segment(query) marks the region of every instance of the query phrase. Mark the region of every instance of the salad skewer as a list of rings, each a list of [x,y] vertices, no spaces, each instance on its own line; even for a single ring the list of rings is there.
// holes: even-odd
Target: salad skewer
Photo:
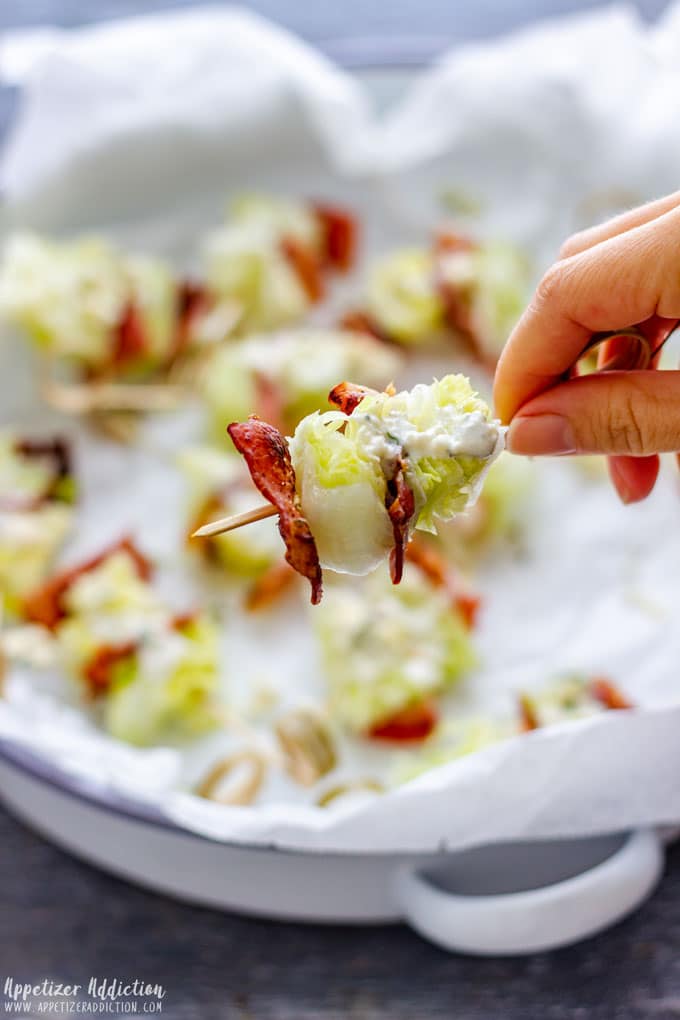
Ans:
[[[270,504],[202,526],[194,535],[208,538],[278,513],[280,531],[286,545],[288,562],[312,583],[312,602],[321,599],[321,567],[357,575],[367,574],[389,555],[393,584],[400,582],[406,548],[415,528],[436,531],[435,521],[447,520],[473,506],[488,469],[504,447],[504,431],[464,376],[453,376],[397,394],[392,386],[382,393],[346,382],[336,385],[328,397],[338,410],[308,415],[299,424],[289,441],[273,426],[252,414],[245,423],[232,423],[227,429],[238,451],[244,456],[255,485]]]

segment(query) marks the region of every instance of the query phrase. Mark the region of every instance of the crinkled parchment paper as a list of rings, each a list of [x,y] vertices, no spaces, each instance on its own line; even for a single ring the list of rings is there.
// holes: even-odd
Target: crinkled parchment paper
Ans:
[[[365,87],[280,30],[238,9],[199,9],[66,33],[48,30],[6,36],[0,49],[0,76],[22,89],[19,117],[0,166],[2,232],[19,225],[57,232],[102,229],[127,246],[163,251],[188,268],[196,255],[196,234],[217,219],[226,193],[246,187],[332,197],[352,203],[366,219],[366,252],[421,238],[443,216],[443,200],[477,212],[458,216],[462,227],[515,240],[527,248],[540,272],[566,234],[623,206],[676,188],[680,173],[680,6],[650,30],[626,8],[614,7],[603,13],[542,25],[501,41],[461,48],[415,80],[398,104],[378,117]],[[105,738],[78,708],[58,678],[17,674],[0,709],[0,736],[36,750],[72,773],[154,804],[183,825],[219,839],[325,850],[369,851],[426,850],[510,839],[582,834],[680,820],[680,496],[671,464],[648,503],[624,510],[607,487],[563,463],[537,465],[538,482],[528,515],[529,553],[521,559],[504,556],[485,567],[479,583],[488,597],[478,638],[484,665],[466,686],[461,711],[510,712],[515,691],[569,668],[609,672],[641,708],[636,712],[612,713],[516,738],[444,767],[380,798],[323,811],[283,777],[271,780],[256,808],[225,808],[186,793],[205,765],[238,738],[221,734],[193,748],[132,749]],[[137,449],[125,451],[77,431],[75,442],[84,495],[78,533],[65,554],[71,561],[130,529],[161,563],[161,582],[180,604],[191,600],[194,581],[178,557],[184,494],[173,464],[173,450],[196,431],[191,413],[150,422]],[[225,633],[227,689],[236,703],[258,684],[276,686],[285,700],[319,696],[320,684],[311,641],[299,622],[300,604],[247,620],[233,619]],[[38,406],[30,355],[10,336],[0,346],[0,414],[4,423],[65,426]],[[342,767],[377,771],[390,755],[368,752]],[[350,281],[335,296],[339,302],[353,289]]]

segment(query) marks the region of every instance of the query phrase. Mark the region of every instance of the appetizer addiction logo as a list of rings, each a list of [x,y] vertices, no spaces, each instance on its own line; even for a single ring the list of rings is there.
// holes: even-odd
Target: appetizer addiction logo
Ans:
[[[127,980],[116,978],[91,977],[86,984],[58,982],[52,979],[45,979],[36,983],[18,981],[9,975],[4,982],[3,989],[5,1014],[30,1016],[46,1014],[160,1014],[167,990],[161,984],[147,982],[141,979]]]

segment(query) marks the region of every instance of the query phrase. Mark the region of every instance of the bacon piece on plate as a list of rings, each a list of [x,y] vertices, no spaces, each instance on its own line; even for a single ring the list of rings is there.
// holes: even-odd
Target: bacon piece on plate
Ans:
[[[469,629],[474,628],[481,603],[480,597],[470,590],[457,574],[454,567],[446,562],[432,544],[421,538],[417,537],[409,543],[406,552],[406,558],[420,569],[435,587],[443,588],[449,595],[454,606]]]
[[[139,310],[133,302],[129,301],[116,328],[114,349],[112,353],[112,362],[114,366],[124,365],[143,356],[147,349],[147,342],[143,322]]]
[[[602,704],[605,708],[615,710],[629,709],[634,707],[632,703],[616,686],[612,681],[604,677],[594,677],[590,683],[590,690],[593,697]]]
[[[281,242],[281,250],[284,256],[296,274],[310,302],[315,304],[324,296],[324,287],[320,264],[314,253],[294,238],[290,237],[284,237]]]
[[[321,203],[313,205],[314,211],[324,231],[325,239],[326,258],[329,265],[341,272],[346,272],[351,269],[355,261],[358,241],[358,225],[355,218],[340,208]]]
[[[523,732],[528,732],[536,729],[540,727],[540,723],[538,716],[531,700],[527,694],[520,694],[518,697],[518,705],[520,717],[520,730]]]
[[[258,578],[252,584],[245,595],[245,607],[249,612],[254,612],[271,604],[287,591],[291,585],[296,575],[287,562],[280,562],[272,565]]]
[[[390,337],[383,331],[378,323],[369,313],[359,309],[354,309],[348,311],[342,315],[338,323],[339,327],[344,330],[366,334],[385,343],[392,343]]]
[[[32,622],[40,624],[53,630],[64,616],[63,597],[74,582],[81,576],[100,566],[108,558],[118,552],[128,553],[141,580],[147,581],[151,579],[153,569],[151,564],[137,548],[129,537],[125,537],[96,556],[77,566],[60,572],[26,598],[23,609],[25,617]]]
[[[113,671],[116,665],[134,655],[137,649],[137,642],[128,642],[120,645],[103,645],[93,656],[85,667],[83,675],[88,687],[90,695],[94,698],[107,694],[113,681]]]
[[[302,513],[299,498],[296,491],[295,474],[286,440],[276,428],[252,414],[246,422],[230,424],[227,430],[239,452],[244,456],[254,483],[263,496],[277,508],[279,516],[279,530],[286,547],[286,561],[299,573],[308,578],[312,588],[311,604],[318,604],[322,595],[322,574],[315,542],[308,523]]]
[[[425,740],[433,731],[437,725],[438,717],[437,711],[432,702],[426,700],[408,706],[390,718],[375,725],[371,728],[368,735],[372,738],[397,742],[413,742]]]

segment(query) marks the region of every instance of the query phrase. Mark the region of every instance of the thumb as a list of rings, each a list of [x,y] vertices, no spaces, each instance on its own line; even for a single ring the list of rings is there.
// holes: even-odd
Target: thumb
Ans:
[[[525,403],[512,419],[508,435],[508,447],[512,452],[525,455],[604,454],[620,454],[638,457],[663,452],[680,451],[680,371],[610,371],[583,376],[557,385]]]

